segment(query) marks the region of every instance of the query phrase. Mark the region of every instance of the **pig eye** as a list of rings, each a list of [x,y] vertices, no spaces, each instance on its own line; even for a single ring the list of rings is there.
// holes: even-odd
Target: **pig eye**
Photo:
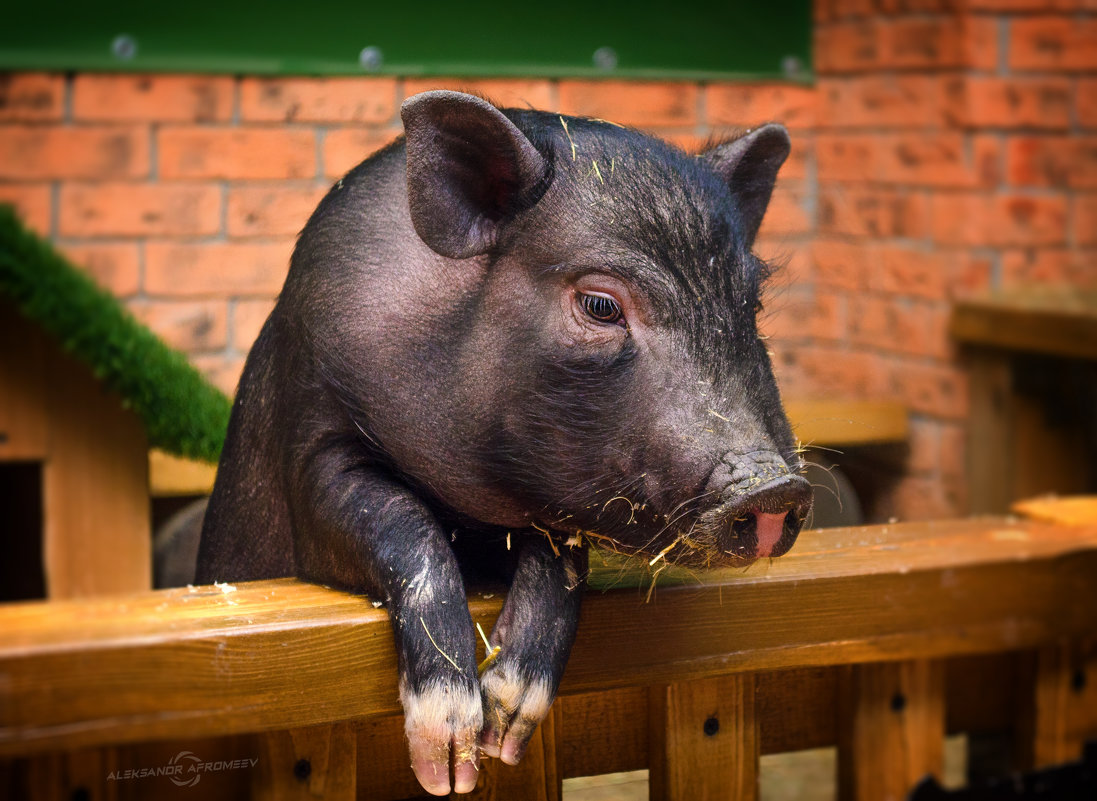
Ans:
[[[581,293],[580,302],[584,311],[593,319],[603,323],[614,324],[622,322],[623,317],[620,305],[612,298],[604,295]]]

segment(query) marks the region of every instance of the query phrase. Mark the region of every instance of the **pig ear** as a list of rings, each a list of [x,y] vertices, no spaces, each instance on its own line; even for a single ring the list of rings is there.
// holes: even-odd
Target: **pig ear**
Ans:
[[[791,144],[787,130],[779,124],[768,124],[752,131],[732,141],[716,147],[702,155],[725,180],[738,202],[744,233],[748,246],[752,245],[769,202],[779,169],[789,155]]]
[[[466,258],[489,251],[495,243],[500,225],[538,199],[537,190],[546,182],[548,166],[544,158],[520,130],[496,108],[478,97],[451,91],[429,91],[406,99],[401,108],[407,143],[407,190],[412,222],[421,239],[437,253],[452,258]]]

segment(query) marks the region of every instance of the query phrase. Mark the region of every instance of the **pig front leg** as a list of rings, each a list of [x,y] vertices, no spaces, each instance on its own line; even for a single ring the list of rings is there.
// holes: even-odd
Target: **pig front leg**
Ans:
[[[297,507],[308,510],[297,528],[302,533],[297,544],[298,573],[305,579],[366,592],[385,601],[393,625],[399,666],[399,685],[412,768],[426,792],[445,796],[450,790],[450,767],[452,762],[454,791],[469,792],[475,787],[479,762],[478,738],[482,725],[482,708],[475,656],[475,634],[457,561],[445,535],[431,512],[404,486],[372,473],[368,468],[340,469],[343,460],[329,455],[315,460],[299,486],[328,489],[324,492],[313,492],[312,502]]]
[[[489,639],[492,646],[501,646],[498,656],[480,677],[485,722],[480,744],[485,753],[513,765],[519,762],[537,726],[549,711],[574,640],[587,571],[587,552],[585,547],[558,546],[555,551],[547,538],[539,534],[529,536],[522,545],[515,574],[502,611]]]

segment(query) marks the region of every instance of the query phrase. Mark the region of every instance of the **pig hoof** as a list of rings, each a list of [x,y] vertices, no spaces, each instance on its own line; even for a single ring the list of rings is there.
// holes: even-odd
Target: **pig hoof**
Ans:
[[[522,669],[513,660],[500,660],[490,667],[481,678],[484,724],[479,745],[485,754],[498,758],[510,765],[518,764],[537,726],[549,711],[554,695],[551,682],[543,676],[530,674]]]
[[[480,695],[475,686],[469,687],[455,683],[438,681],[427,684],[423,691],[417,693],[401,683],[400,693],[405,713],[405,730],[408,742],[412,768],[421,785],[429,794],[442,796],[449,794],[451,787],[450,765],[453,765],[452,790],[457,793],[469,793],[475,788],[479,767],[478,739],[483,719]]]

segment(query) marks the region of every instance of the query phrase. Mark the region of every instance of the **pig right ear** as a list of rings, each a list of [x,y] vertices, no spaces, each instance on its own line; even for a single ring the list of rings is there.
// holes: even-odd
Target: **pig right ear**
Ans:
[[[769,202],[779,169],[790,153],[791,143],[787,130],[780,124],[767,124],[736,139],[705,152],[702,156],[724,179],[738,202],[738,209],[747,246],[752,246]]]
[[[451,91],[430,91],[407,98],[400,110],[406,133],[407,161],[407,191],[412,222],[419,237],[438,254],[452,258],[467,258],[487,252],[494,246],[500,226],[512,216],[537,201],[547,182],[549,164],[521,131],[495,107],[478,97]]]

